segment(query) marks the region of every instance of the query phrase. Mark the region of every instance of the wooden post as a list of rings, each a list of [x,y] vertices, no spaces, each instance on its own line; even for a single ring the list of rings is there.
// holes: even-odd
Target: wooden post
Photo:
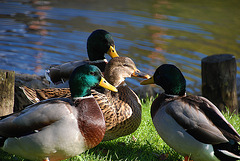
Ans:
[[[14,92],[15,76],[15,72],[13,71],[9,71],[0,69],[0,116],[3,116],[9,114],[13,112],[14,100]]]
[[[201,63],[202,71],[202,95],[208,99],[214,104],[222,111],[226,111],[225,107],[227,107],[231,113],[234,112],[234,113],[238,113],[238,103],[237,99],[236,82],[236,76],[237,70],[236,61],[234,56],[229,54],[221,54],[217,55],[214,55],[203,58]]]

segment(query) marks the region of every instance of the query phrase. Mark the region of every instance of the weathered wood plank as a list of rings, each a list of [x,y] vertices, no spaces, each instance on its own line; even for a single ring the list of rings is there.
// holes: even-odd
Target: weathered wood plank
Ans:
[[[15,76],[15,72],[13,71],[4,70],[0,69],[0,116],[3,116],[9,114],[13,112],[14,102],[14,92]]]

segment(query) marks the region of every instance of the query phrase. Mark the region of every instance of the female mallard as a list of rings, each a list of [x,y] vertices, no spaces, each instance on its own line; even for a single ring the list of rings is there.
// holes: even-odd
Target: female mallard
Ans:
[[[62,98],[55,98],[42,101],[27,107],[27,108],[20,112],[9,115],[1,118],[0,123],[0,146],[4,151],[18,155],[31,160],[51,160],[53,161],[65,159],[79,154],[99,144],[103,139],[105,132],[105,122],[103,114],[91,93],[90,89],[98,84],[115,92],[118,90],[106,82],[102,76],[100,70],[95,66],[85,64],[87,65],[80,66],[75,69],[71,75],[69,83],[72,99]]]
[[[105,66],[108,61],[106,60],[104,55],[107,53],[108,54],[113,58],[114,57],[118,57],[118,55],[115,49],[114,41],[110,33],[104,30],[100,29],[99,29],[92,32],[87,41],[87,51],[89,59],[89,60],[82,61],[84,60],[68,62],[60,65],[52,65],[48,71],[47,69],[46,75],[47,79],[55,84],[63,83],[67,80],[68,80],[71,73],[74,69],[80,65],[87,64],[95,65],[99,67],[99,69],[103,72],[105,68]]]
[[[165,92],[157,97],[152,104],[151,109],[151,114],[154,126],[161,137],[169,146],[173,148],[182,155],[186,156],[185,159],[189,156],[194,160],[206,161],[225,160],[236,160],[240,159],[240,151],[238,150],[239,146],[240,136],[229,122],[224,117],[215,105],[205,98],[200,96],[186,95],[186,81],[180,70],[175,65],[165,64],[159,67],[151,78],[141,82],[142,85],[155,83],[163,88]]]
[[[141,103],[137,95],[129,88],[125,82],[125,78],[130,77],[138,77],[148,79],[150,76],[146,74],[139,71],[136,67],[134,62],[130,58],[126,57],[115,57],[109,61],[109,62],[106,66],[104,73],[106,80],[112,83],[113,86],[117,87],[118,92],[114,93],[106,90],[99,92],[96,90],[91,92],[97,101],[104,114],[106,123],[106,131],[103,141],[115,139],[119,137],[128,135],[134,132],[139,126],[141,122],[141,114],[142,110],[141,107]],[[114,116],[117,117],[114,122]],[[112,113],[109,109],[113,109]]]
[[[130,134],[136,130],[140,124],[141,120],[141,104],[139,99],[137,95],[127,86],[125,82],[125,78],[130,77],[134,77],[149,78],[149,75],[143,73],[139,71],[136,67],[134,62],[130,58],[126,57],[116,57],[111,59],[106,66],[105,73],[105,77],[108,82],[118,88],[118,92],[116,94],[107,90],[100,89],[92,90],[92,94],[98,103],[104,115],[106,124],[106,132],[103,141],[115,139],[121,136],[124,136]],[[57,97],[70,97],[70,93],[68,88],[61,88],[39,89],[33,89],[23,86],[22,88],[25,94],[32,103],[35,103],[41,100]]]

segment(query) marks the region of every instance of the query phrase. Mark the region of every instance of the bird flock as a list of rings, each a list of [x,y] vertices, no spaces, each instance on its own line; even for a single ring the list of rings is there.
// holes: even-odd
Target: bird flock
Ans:
[[[160,64],[152,76],[142,72],[137,68],[132,58],[119,56],[115,48],[115,43],[112,36],[108,31],[101,29],[97,29],[90,34],[87,41],[87,48],[88,60],[78,60],[58,65],[51,65],[46,71],[46,77],[50,84],[49,88],[41,89],[35,89],[24,86],[20,87],[28,100],[32,103],[21,111],[17,111],[9,115],[0,117],[0,147],[3,151],[20,156],[27,159],[45,161],[56,161],[66,159],[77,155],[98,145],[100,142],[114,139],[131,134],[138,128],[141,122],[142,109],[140,100],[134,91],[126,84],[125,79],[129,77],[138,77],[144,79],[139,83],[142,85],[155,84],[163,88],[164,92],[159,94],[152,103],[150,112],[155,129],[163,140],[165,142],[178,153],[184,156],[184,160],[205,161],[228,161],[240,159],[240,148],[239,146],[240,136],[234,128],[224,117],[217,107],[207,99],[201,96],[187,95],[186,88],[186,81],[180,69],[173,64]],[[105,54],[110,55],[111,60],[105,59]]]

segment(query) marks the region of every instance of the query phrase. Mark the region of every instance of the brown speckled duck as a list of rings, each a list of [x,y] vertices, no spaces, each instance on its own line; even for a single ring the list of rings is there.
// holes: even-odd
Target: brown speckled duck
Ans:
[[[149,75],[143,73],[139,71],[136,67],[134,62],[130,58],[126,57],[115,57],[109,61],[109,62],[106,66],[104,74],[107,81],[118,89],[118,93],[114,93],[108,90],[100,89],[92,90],[92,94],[98,103],[100,107],[103,112],[105,119],[106,127],[106,131],[103,141],[109,140],[116,139],[116,138],[130,134],[137,129],[141,122],[141,104],[139,99],[137,95],[129,88],[125,82],[125,78],[132,77],[149,78]],[[27,87],[21,87],[28,98],[28,99],[34,103],[44,99],[55,97],[69,97],[70,93],[68,88],[61,89],[57,88],[43,89],[31,89]]]
[[[62,98],[57,98],[47,99],[27,107],[22,111],[5,116],[0,118],[0,148],[5,151],[31,160],[58,161],[75,156],[99,144],[102,140],[104,136],[106,128],[104,116],[100,108],[91,93],[91,88],[98,84],[103,87],[117,92],[116,88],[107,83],[102,76],[101,71],[95,66],[86,64],[78,67],[72,72],[69,83],[72,99]]]
[[[80,65],[87,64],[96,65],[103,72],[108,61],[105,57],[105,54],[109,54],[112,58],[114,57],[118,57],[118,55],[115,49],[115,46],[114,41],[110,33],[102,29],[99,29],[92,32],[87,41],[87,51],[89,59],[90,60],[82,60],[69,62],[59,65],[53,65],[47,70],[45,74],[47,79],[54,84],[64,83],[64,82],[68,80],[71,73],[74,69]]]
[[[165,92],[159,95],[152,104],[151,109],[151,115],[153,123],[158,133],[165,142],[179,153],[184,156],[186,161],[190,158],[196,161],[232,161],[240,159],[240,145],[239,147],[240,136],[230,123],[227,121],[215,105],[205,98],[200,96],[186,95],[186,81],[182,73],[175,65],[165,64],[157,68],[153,76],[149,79],[141,82],[142,85],[155,83],[163,88]]]
[[[105,72],[105,78],[115,86],[119,91],[115,94],[109,90],[105,90],[102,93],[95,91],[92,93],[95,98],[101,107],[102,98],[106,97],[108,101],[113,107],[114,111],[115,109],[116,120],[114,124],[110,121],[108,126],[103,140],[110,140],[115,139],[119,137],[128,135],[134,132],[139,126],[141,122],[141,104],[139,99],[137,95],[129,88],[125,82],[125,78],[130,77],[138,77],[147,79],[150,76],[139,71],[136,67],[134,62],[130,58],[126,57],[116,57],[109,61],[106,67]]]

